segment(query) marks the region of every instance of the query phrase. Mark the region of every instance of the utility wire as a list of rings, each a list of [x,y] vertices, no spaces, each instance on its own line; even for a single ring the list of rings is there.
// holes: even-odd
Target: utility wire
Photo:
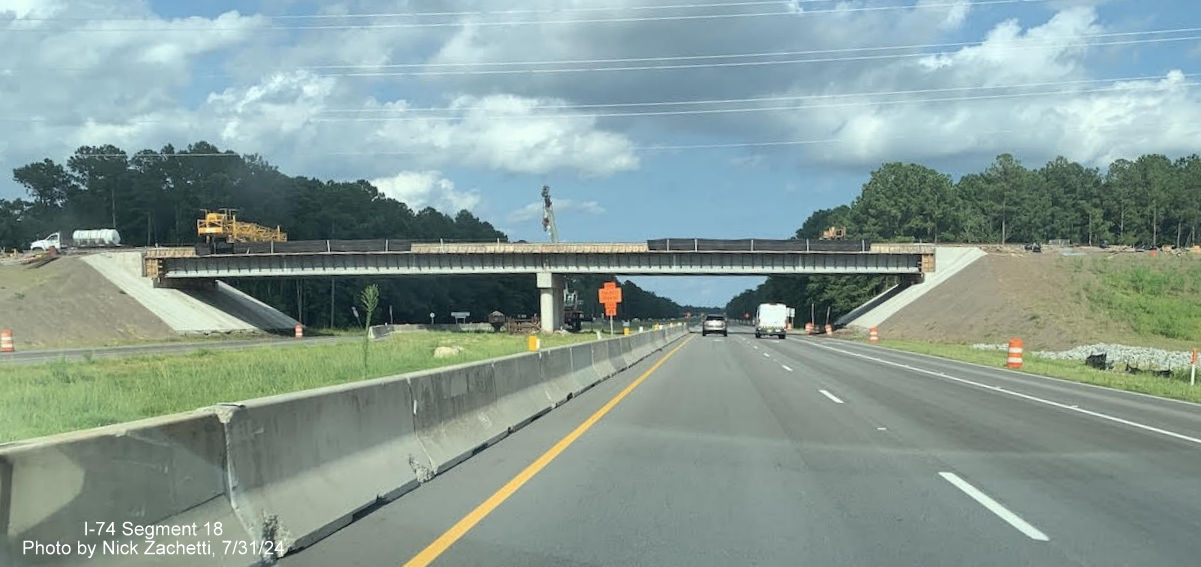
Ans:
[[[468,119],[509,120],[599,118],[619,118],[665,116],[721,114],[788,111],[869,106],[887,106],[941,102],[954,102],[1014,99],[1061,95],[1075,95],[1108,92],[1124,92],[1162,90],[1160,85],[1137,86],[1117,84],[1093,89],[1065,89],[1061,90],[967,96],[923,98],[879,101],[860,101],[805,105],[771,106],[759,106],[740,108],[680,110],[638,112],[588,113],[560,114],[496,114],[489,116],[426,116],[416,117],[400,116],[313,118],[308,122],[321,123],[384,122],[449,121]],[[44,118],[4,117],[0,122],[21,123],[39,123],[54,122]],[[176,121],[172,120],[130,120],[120,124],[156,124]],[[1170,83],[1171,87],[1199,86],[1201,81]],[[1193,78],[1199,74],[1184,75]]]
[[[1164,79],[1165,75],[1150,75],[1117,78],[1091,79],[984,86],[973,86],[887,91],[872,91],[852,93],[836,93],[721,99],[589,104],[560,104],[527,106],[522,110],[553,110],[574,109],[679,106],[767,102],[904,95],[985,90],[1012,89],[1097,83],[1160,80]],[[479,110],[492,110],[485,106],[458,107],[368,108],[323,110],[322,114],[377,113],[464,112]],[[1195,77],[1199,74],[1183,74],[1184,77]]]
[[[516,115],[494,115],[485,118],[522,119],[556,119],[638,117],[692,115],[743,113],[854,107],[863,106],[884,106],[938,102],[948,102],[1014,99],[1056,95],[1079,94],[1136,90],[1124,85],[1116,85],[1093,89],[1081,89],[969,96],[908,99],[889,101],[868,101],[807,105],[779,106],[766,106],[726,109],[707,109],[634,112]],[[313,118],[311,122],[404,122],[438,120],[454,120],[466,118],[481,118],[477,116],[437,116],[405,117],[377,116],[366,117]],[[1201,82],[1172,83],[1172,86],[1201,86]]]
[[[847,138],[819,138],[815,139],[799,139],[751,142],[695,144],[633,145],[628,150],[641,152],[757,148],[856,143],[861,141]],[[87,154],[87,157],[114,158],[160,158],[164,159],[179,158],[243,158],[262,155],[254,152],[240,153],[177,153],[169,154],[146,152],[134,154]],[[302,152],[298,154],[307,157],[373,157],[427,155],[435,152],[428,149],[418,150],[385,151],[321,152]],[[1082,131],[1113,130],[1127,128],[1155,128],[1181,125],[1180,120],[1166,118],[1163,122],[1145,121],[1138,124],[1074,125],[1064,125],[1061,129]],[[887,135],[875,138],[881,140],[916,139],[926,141],[939,139],[936,133],[925,131],[917,134]],[[1005,129],[973,131],[975,136],[989,136],[1001,134],[1030,134],[1030,129]],[[510,153],[517,152],[530,152],[528,148],[513,147],[509,148],[496,148],[495,151]],[[1201,135],[1201,129],[1194,129],[1185,133]],[[445,148],[437,151],[445,153]]]
[[[678,61],[809,55],[897,50],[938,49],[981,46],[987,44],[1000,47],[1010,44],[1019,45],[1023,40],[1009,41],[981,41],[858,47],[810,50],[671,56],[618,58],[482,62],[441,62],[417,63],[318,65],[297,67],[305,70],[414,68],[479,66],[514,66],[615,63]],[[1201,32],[1201,26],[1170,29],[1082,34],[1073,36],[1046,36],[1043,40],[1076,40],[1080,39],[1187,33]],[[1063,44],[1045,41],[1034,45],[1059,46]]]
[[[579,73],[586,72],[614,72],[714,68],[749,67],[794,64],[804,64],[917,58],[952,55],[956,52],[927,52],[843,57],[815,58],[763,61],[743,61],[737,62],[604,67],[588,67],[545,69],[460,70],[452,71],[384,71],[378,72],[320,73],[316,75],[326,77],[387,77],[420,76],[487,75]],[[1064,44],[1039,44],[998,47],[997,50],[1014,51],[1045,49],[1147,44],[1192,41],[1201,39],[1199,35],[1194,36]]]
[[[649,16],[579,19],[541,20],[475,21],[348,24],[295,25],[276,25],[253,27],[253,31],[302,31],[399,29],[418,28],[482,27],[526,25],[619,23],[703,20],[713,20],[780,16],[805,17],[821,15],[904,10],[914,10],[1048,2],[1052,0],[978,0],[970,3],[913,4],[909,5],[871,6],[814,10],[709,14],[693,15]],[[5,32],[185,32],[247,31],[250,27],[145,28],[132,27],[122,28],[86,28],[8,27],[0,30]],[[18,23],[22,19],[11,20]]]

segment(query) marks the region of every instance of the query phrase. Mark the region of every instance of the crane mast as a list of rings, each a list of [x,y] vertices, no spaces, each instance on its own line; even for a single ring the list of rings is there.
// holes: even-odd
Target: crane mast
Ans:
[[[550,189],[548,185],[543,185],[541,194],[544,202],[542,226],[544,230],[550,235],[551,243],[559,243],[559,237],[554,214],[552,202],[550,196]]]
[[[564,293],[564,315],[563,326],[574,332],[579,332],[582,327],[583,314],[581,309],[582,305],[577,292],[571,290],[565,286]],[[541,193],[543,200],[543,213],[542,224],[543,230],[549,234],[551,243],[559,243],[559,238],[549,186],[543,185]]]

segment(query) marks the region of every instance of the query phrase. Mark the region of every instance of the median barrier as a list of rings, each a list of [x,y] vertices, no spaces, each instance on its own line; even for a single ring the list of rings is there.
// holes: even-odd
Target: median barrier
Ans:
[[[631,367],[641,359],[635,354],[634,349],[635,342],[637,337],[635,336],[630,336],[623,339],[621,342],[622,355],[625,361],[626,368]]]
[[[661,331],[654,331],[643,336],[642,339],[640,358],[645,358],[651,355],[660,348],[660,344],[658,343]]]
[[[604,378],[598,371],[593,359],[594,351],[591,344],[573,346],[569,348],[571,356],[572,379],[574,384],[572,393],[576,395],[598,383]]]
[[[646,339],[649,337],[644,333],[640,333],[629,337],[627,342],[629,350],[626,354],[627,360],[631,365],[644,358],[646,350]]]
[[[546,389],[541,366],[543,361],[540,351],[509,356],[492,361],[494,379],[496,388],[497,412],[502,420],[501,425],[511,432],[523,426],[550,410],[556,405]]]
[[[228,456],[233,476],[238,480],[234,491],[254,511],[254,533],[265,533],[278,544],[278,556],[308,546],[350,523],[360,511],[392,500],[413,489],[430,475],[433,465],[416,437],[413,409],[414,403],[407,378],[391,377],[245,401],[227,413]]]
[[[0,556],[8,559],[6,566],[86,564],[91,565],[146,565],[122,556],[77,557],[78,544],[98,545],[107,540],[142,542],[144,538],[123,536],[123,523],[180,525],[220,521],[227,539],[258,539],[258,534],[247,533],[236,516],[227,492],[224,428],[212,408],[0,446]],[[21,548],[26,540],[46,543],[69,542],[72,555],[28,555]],[[84,532],[85,523],[105,522],[115,524],[115,534]],[[186,544],[218,540],[203,532],[170,538]],[[213,565],[212,558],[177,557],[177,565]]]
[[[560,405],[581,389],[573,374],[571,347],[559,347],[540,352],[540,369],[544,391],[555,407]]]
[[[608,349],[608,356],[616,371],[621,371],[629,367],[630,363],[625,356],[625,339],[624,338],[617,338],[606,341],[606,345]]]
[[[496,384],[493,364],[485,362],[421,372],[407,375],[415,401],[414,413],[417,436],[430,458],[435,473],[441,473],[504,437],[509,430],[498,410]]]
[[[589,344],[592,355],[593,366],[595,371],[602,380],[606,379],[615,374],[619,370],[612,359],[610,353],[609,341],[598,341]]]
[[[137,524],[183,525],[222,522],[225,540],[277,540],[277,556],[305,547],[503,438],[510,431],[683,335],[686,330],[679,328],[461,365],[259,399],[192,412],[0,446],[0,559],[24,567],[18,546],[23,540],[99,542],[112,536],[80,533],[84,522],[133,522]],[[123,556],[107,556],[88,565],[138,565]],[[215,562],[222,565],[250,565],[260,558],[248,556]],[[177,555],[171,565],[213,565],[211,557],[199,562]],[[182,543],[215,541],[211,535],[172,537]],[[42,557],[47,565],[75,564],[74,557]]]

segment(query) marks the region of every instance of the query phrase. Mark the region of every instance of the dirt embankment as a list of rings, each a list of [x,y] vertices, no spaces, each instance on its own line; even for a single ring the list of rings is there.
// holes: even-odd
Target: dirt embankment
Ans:
[[[0,328],[12,328],[16,347],[20,350],[76,346],[98,346],[129,342],[176,338],[177,334],[160,319],[127,295],[78,257],[64,257],[36,269],[13,264],[0,265]]]
[[[1123,313],[1104,303],[1113,294],[1112,279],[1107,276],[1141,268],[1158,271],[1188,270],[1201,264],[1201,255],[1151,256],[1145,253],[1116,253],[1090,249],[1076,250],[1065,256],[1062,250],[1052,249],[1036,254],[1010,249],[1003,251],[994,249],[955,276],[899,311],[880,325],[881,335],[886,337],[956,343],[1003,343],[1014,337],[1022,338],[1028,349],[1063,349],[1096,342],[1111,342],[1174,349],[1186,349],[1196,346],[1187,339],[1166,337],[1132,323]]]

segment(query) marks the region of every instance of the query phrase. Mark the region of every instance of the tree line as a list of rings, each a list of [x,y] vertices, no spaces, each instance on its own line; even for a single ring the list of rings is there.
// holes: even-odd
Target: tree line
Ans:
[[[1089,245],[1195,246],[1201,214],[1201,157],[1192,155],[1174,160],[1159,154],[1147,154],[1132,160],[1116,159],[1103,171],[1059,157],[1036,169],[1029,169],[1010,154],[1001,154],[983,171],[964,175],[958,180],[927,166],[910,163],[886,163],[873,172],[851,204],[813,212],[795,233],[795,238],[819,238],[823,230],[833,226],[845,226],[848,239],[898,242],[1041,243],[1054,239]],[[895,282],[895,277],[857,276],[818,276],[793,278],[772,277],[759,287],[743,292],[726,305],[727,313],[736,316],[752,312],[759,303],[776,299],[798,307],[798,321],[808,321],[809,306],[816,304],[823,309],[816,323],[824,324],[824,307],[830,306],[833,320]]]
[[[86,228],[116,228],[126,245],[141,246],[197,244],[196,221],[204,209],[237,208],[241,220],[284,229],[290,240],[371,239],[509,241],[508,236],[464,209],[451,217],[427,206],[419,211],[383,194],[367,181],[333,181],[286,175],[259,156],[226,151],[203,141],[179,150],[169,144],[158,151],[144,150],[131,154],[113,145],[81,147],[62,164],[46,159],[13,169],[13,179],[27,191],[28,199],[0,200],[0,249],[22,249],[34,240],[53,231]],[[538,312],[538,295],[533,276],[389,278],[377,281],[362,278],[322,279],[238,279],[230,283],[310,326],[343,327],[359,324],[355,298],[369,283],[379,283],[379,320],[401,322],[428,322],[432,312],[437,322],[449,322],[451,311],[470,311],[472,320],[483,320],[490,311],[499,310],[509,315],[534,314]],[[659,318],[677,316],[685,308],[626,282],[623,317]],[[595,286],[580,295],[595,302]]]

